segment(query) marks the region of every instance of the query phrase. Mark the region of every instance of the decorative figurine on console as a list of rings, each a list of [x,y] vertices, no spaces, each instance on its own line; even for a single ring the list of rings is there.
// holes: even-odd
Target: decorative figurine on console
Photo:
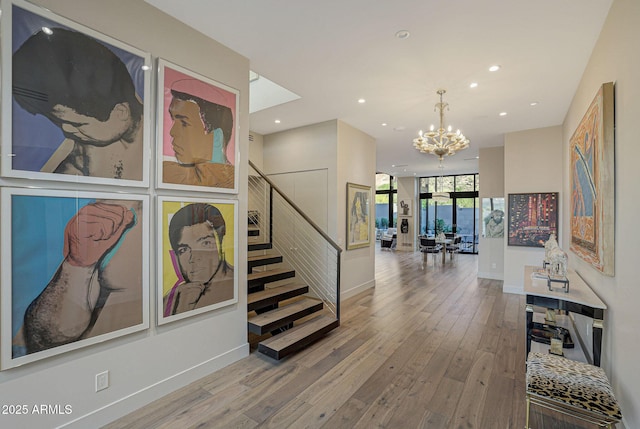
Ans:
[[[555,234],[551,233],[549,240],[545,244],[545,258],[543,264],[547,271],[548,275],[548,286],[549,290],[552,290],[551,285],[552,282],[558,282],[562,283],[566,293],[569,293],[569,282],[566,276],[567,272],[567,254],[559,246],[556,239]]]
[[[543,268],[547,268],[547,265],[549,265],[550,257],[550,252],[554,249],[559,247],[558,243],[556,239],[555,233],[551,233],[549,238],[547,242],[546,241],[544,246],[545,250],[545,257],[543,261]]]

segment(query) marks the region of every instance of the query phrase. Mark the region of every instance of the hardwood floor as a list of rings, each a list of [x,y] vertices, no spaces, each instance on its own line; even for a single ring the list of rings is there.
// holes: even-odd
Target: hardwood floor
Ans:
[[[364,428],[525,428],[525,386],[524,296],[502,294],[502,282],[477,278],[477,255],[459,255],[454,265],[430,264],[423,271],[421,253],[382,251],[376,245],[376,287],[343,302],[341,326],[310,347],[279,362],[256,353],[108,425],[109,429],[122,428]],[[579,429],[592,427],[532,406],[531,429]]]

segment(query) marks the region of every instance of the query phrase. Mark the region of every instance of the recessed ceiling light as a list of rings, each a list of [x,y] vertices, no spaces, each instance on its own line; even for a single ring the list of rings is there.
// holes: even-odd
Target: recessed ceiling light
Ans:
[[[499,113],[499,116],[506,116],[507,114],[507,112],[503,112]]]
[[[52,29],[48,28],[50,27],[43,27],[45,26],[41,27],[42,31],[46,34],[48,35],[52,35],[53,33]]]
[[[152,68],[148,65],[144,65],[140,68],[144,71],[147,71],[151,69]]]
[[[367,101],[366,100],[362,98],[360,98],[359,100],[358,98],[358,103],[363,104]]]
[[[489,71],[493,72],[497,71],[502,67],[498,65],[494,65],[489,68]]]
[[[531,102],[530,105],[531,106],[537,106],[538,104],[538,102],[534,101],[535,102]]]
[[[471,89],[472,88],[476,88],[478,85],[478,83],[477,82],[473,82],[469,85]]]
[[[406,39],[410,36],[410,32],[406,30],[401,30],[397,32],[396,32],[395,36],[399,39]]]
[[[380,124],[384,127],[385,127],[389,124],[385,123]]]
[[[282,122],[278,119],[277,119],[274,121],[276,124],[280,124]]]

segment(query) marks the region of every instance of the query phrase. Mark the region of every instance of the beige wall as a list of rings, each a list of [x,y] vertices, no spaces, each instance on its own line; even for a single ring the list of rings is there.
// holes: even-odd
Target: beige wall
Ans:
[[[481,206],[483,198],[505,197],[504,187],[505,175],[504,165],[505,163],[504,146],[497,147],[480,148],[479,171],[480,184],[479,195],[479,201]],[[504,239],[494,238],[486,238],[482,235],[483,221],[481,218],[479,228],[478,277],[500,280],[504,280],[504,255],[506,235],[506,229]],[[506,212],[503,220],[506,224]]]
[[[238,229],[239,258],[235,267],[239,274],[239,300],[238,304],[158,327],[155,322],[156,258],[155,218],[152,214],[150,245],[150,329],[9,370],[0,372],[0,404],[67,404],[72,406],[72,413],[65,415],[44,415],[0,416],[0,426],[4,428],[38,428],[59,426],[84,428],[98,427],[174,390],[248,355],[246,297],[246,253],[247,243],[246,226]],[[240,94],[239,113],[240,161],[239,213],[246,213],[247,165],[248,84],[249,60],[160,12],[141,0],[37,0],[33,1],[65,17],[148,52],[155,58],[162,57],[239,90]],[[153,160],[148,160],[151,165],[151,189],[118,188],[119,191],[151,195],[151,212],[155,213],[154,169]],[[96,373],[110,371],[110,387],[96,394],[94,386]],[[62,183],[54,185],[61,189],[115,190],[102,186],[67,185]],[[20,185],[20,182],[0,179],[0,185]],[[234,198],[229,195],[208,194],[213,198]],[[8,15],[3,1],[3,20]],[[156,94],[152,94],[151,105],[153,109]],[[151,134],[150,145],[155,141]]]
[[[505,199],[511,193],[561,192],[563,187],[562,136],[562,126],[551,127],[510,133],[505,136],[504,156],[505,176]],[[540,265],[544,255],[544,248],[508,246],[505,238],[504,275],[504,283],[503,288],[504,292],[523,293],[524,276],[523,269],[524,265]],[[559,208],[561,216],[566,209],[562,204]],[[559,245],[563,246],[560,240]]]
[[[337,121],[338,131],[337,172],[338,176],[337,189],[338,200],[336,206],[338,223],[337,230],[338,243],[346,250],[346,228],[347,220],[346,183],[348,182],[371,187],[370,224],[371,243],[369,247],[343,251],[341,259],[341,295],[343,300],[375,285],[375,192],[376,152],[375,139],[359,130],[341,121]]]
[[[638,269],[638,256],[640,252],[640,224],[638,220],[640,211],[640,174],[638,164],[640,157],[640,146],[638,142],[638,119],[640,115],[640,59],[638,48],[640,44],[640,3],[636,0],[615,0],[567,114],[563,126],[562,135],[564,156],[563,197],[562,205],[568,208],[570,191],[569,139],[600,86],[606,82],[615,82],[615,276],[609,277],[601,274],[579,258],[575,253],[569,251],[569,264],[577,271],[608,306],[605,318],[603,365],[612,382],[616,396],[621,403],[625,425],[628,429],[640,427],[640,372],[638,368],[638,356],[640,352],[640,313],[637,306],[640,301],[640,285]],[[569,248],[569,215],[565,209],[561,234],[565,247]],[[591,329],[587,324],[585,332]]]

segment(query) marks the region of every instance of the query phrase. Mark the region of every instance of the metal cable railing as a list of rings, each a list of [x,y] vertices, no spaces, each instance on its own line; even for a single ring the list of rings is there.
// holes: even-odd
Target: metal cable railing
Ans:
[[[283,256],[285,262],[296,271],[296,277],[305,283],[309,288],[309,294],[322,300],[326,307],[340,320],[340,260],[341,248],[287,197],[278,189],[276,185],[250,162],[249,181],[249,228],[260,230],[260,238],[253,237],[250,243],[271,243],[273,248]]]

